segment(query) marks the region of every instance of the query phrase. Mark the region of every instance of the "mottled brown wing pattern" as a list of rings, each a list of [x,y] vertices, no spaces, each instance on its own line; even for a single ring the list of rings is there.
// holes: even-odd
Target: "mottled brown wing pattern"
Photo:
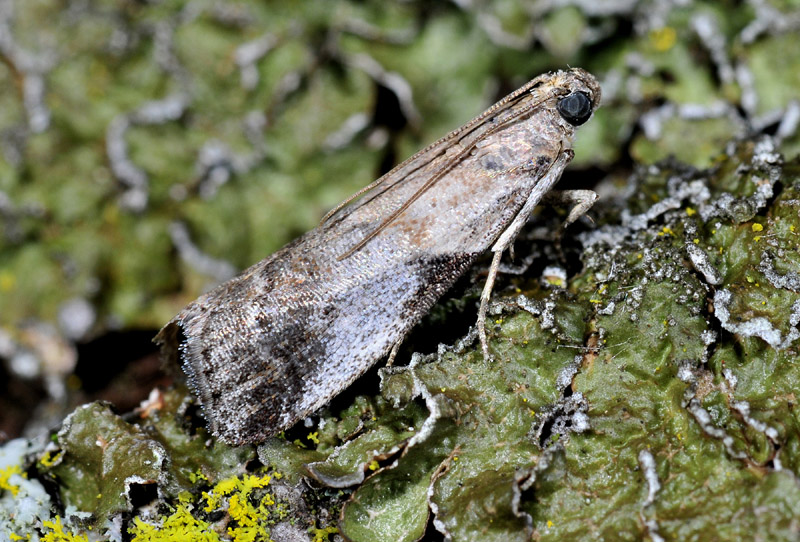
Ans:
[[[234,445],[260,441],[300,420],[330,400],[399,343],[449,286],[497,239],[533,197],[536,203],[558,178],[566,163],[564,151],[570,147],[575,127],[557,112],[558,99],[577,91],[592,96],[592,111],[600,97],[596,81],[582,69],[541,76],[459,129],[421,151],[380,179],[364,196],[339,208],[323,224],[189,305],[164,328],[157,337],[168,356],[179,358],[202,404],[212,432]]]

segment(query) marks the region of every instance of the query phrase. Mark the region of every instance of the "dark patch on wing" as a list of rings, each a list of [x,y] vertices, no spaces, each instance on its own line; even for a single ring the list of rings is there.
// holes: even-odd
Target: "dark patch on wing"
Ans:
[[[324,404],[373,365],[424,316],[432,305],[473,262],[477,254],[455,254],[435,257],[422,257],[405,265],[410,268],[403,275],[414,277],[411,288],[400,289],[395,279],[398,269],[391,269],[369,282],[326,301],[325,305],[303,304],[279,311],[271,311],[265,306],[255,321],[247,327],[260,331],[255,337],[240,337],[221,341],[198,340],[202,347],[200,355],[189,358],[184,348],[183,361],[188,373],[195,376],[195,386],[205,402],[204,407],[215,431],[226,441],[237,444],[259,441],[286,428],[281,422],[288,413],[291,425],[311,412],[298,412],[297,400],[305,392],[308,378],[318,376],[323,367],[341,367],[340,378],[333,382],[334,393],[320,394],[319,403]],[[378,345],[375,358],[363,359],[363,342],[370,339],[369,324],[363,329],[341,329],[348,318],[365,296],[385,303],[366,317],[370,323],[392,329],[381,337],[387,344]],[[213,329],[226,314],[215,307],[203,315],[202,329]],[[336,351],[329,350],[335,342],[338,346]]]
[[[498,155],[494,154],[488,154],[481,158],[481,166],[488,171],[499,171],[504,169],[505,165]]]
[[[249,342],[238,341],[236,349],[228,354],[232,361],[239,361],[235,378],[226,377],[223,383],[228,389],[211,408],[215,410],[221,406],[229,411],[239,412],[239,416],[220,416],[219,432],[228,441],[241,443],[261,440],[282,430],[281,420],[288,413],[293,413],[295,421],[309,413],[296,411],[297,399],[303,394],[306,379],[316,374],[318,364],[328,357],[326,346],[328,342],[326,330],[335,311],[330,310],[320,311],[314,307],[300,306],[277,317],[274,313],[264,312],[256,320],[257,329],[265,331]],[[206,375],[209,379],[219,377],[218,373],[214,372]]]
[[[418,294],[410,298],[404,305],[401,310],[417,314],[407,329],[412,327],[426,314],[431,307],[470,266],[480,253],[457,253],[452,254],[421,258],[416,262],[408,263],[415,268],[414,272],[419,276],[422,286]]]
[[[536,168],[540,171],[544,171],[550,164],[550,160],[548,156],[541,155],[535,158],[535,162]]]

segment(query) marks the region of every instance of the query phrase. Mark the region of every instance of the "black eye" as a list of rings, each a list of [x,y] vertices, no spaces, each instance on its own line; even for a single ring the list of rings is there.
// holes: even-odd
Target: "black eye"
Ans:
[[[557,104],[557,109],[561,116],[568,122],[574,126],[579,126],[586,122],[592,114],[592,105],[591,100],[587,94],[579,91],[571,94],[559,100]]]

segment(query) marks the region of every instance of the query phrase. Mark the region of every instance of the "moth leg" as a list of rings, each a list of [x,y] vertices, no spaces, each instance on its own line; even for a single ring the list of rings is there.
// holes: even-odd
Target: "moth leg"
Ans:
[[[493,258],[483,290],[481,294],[480,301],[477,324],[478,332],[484,359],[489,360],[488,342],[485,324],[487,310],[493,287],[500,264],[502,254],[502,250],[494,252]]]
[[[591,190],[570,190],[560,191],[552,190],[546,194],[542,200],[542,203],[561,207],[570,207],[569,213],[563,224],[565,228],[582,216],[591,208],[598,197],[597,193]]]
[[[489,301],[500,264],[502,253],[510,248],[517,236],[525,225],[535,206],[543,201],[542,195],[534,192],[507,228],[503,231],[494,244],[491,249],[494,254],[485,285],[481,295],[477,326],[482,349],[485,360],[490,360],[485,322]],[[597,197],[593,192],[586,190],[579,191],[566,191],[564,196],[556,199],[574,202],[574,207],[570,212],[567,220],[567,224],[575,220],[588,209]],[[571,149],[566,149],[558,157],[551,170],[559,175],[565,166],[572,158],[574,154]],[[541,182],[550,187],[557,180],[557,176],[553,176],[549,172]]]
[[[386,364],[387,368],[392,366],[399,351],[402,341],[399,341],[393,345],[388,357]]]
[[[592,206],[598,197],[594,191],[588,190],[566,190],[564,191],[550,191],[543,199],[543,203],[550,205],[569,209],[567,217],[563,222],[563,226],[555,231],[554,238],[554,246],[561,261],[564,262],[566,259],[562,249],[562,239],[567,227],[587,212]]]

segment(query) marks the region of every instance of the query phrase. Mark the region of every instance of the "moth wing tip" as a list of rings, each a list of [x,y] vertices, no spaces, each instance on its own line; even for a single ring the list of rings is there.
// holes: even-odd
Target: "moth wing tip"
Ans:
[[[246,419],[239,423],[231,423],[229,419],[226,423],[220,423],[220,418],[213,416],[209,416],[209,409],[204,409],[204,413],[208,422],[209,429],[214,437],[231,446],[257,445],[274,436],[284,429],[283,427],[276,427],[269,423],[262,425],[258,424],[246,423]]]
[[[176,316],[160,329],[158,333],[153,337],[152,342],[158,346],[161,354],[162,360],[166,362],[179,360],[180,346],[183,340],[183,331],[178,317]]]

